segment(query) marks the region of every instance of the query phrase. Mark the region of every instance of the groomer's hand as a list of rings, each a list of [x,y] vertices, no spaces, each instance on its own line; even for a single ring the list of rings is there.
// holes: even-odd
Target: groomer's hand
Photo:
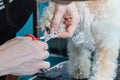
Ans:
[[[36,73],[39,72],[40,69],[46,69],[50,67],[50,63],[43,60],[46,59],[49,55],[49,54],[47,50],[48,49],[48,45],[46,43],[35,40],[30,39],[32,38],[26,37],[17,37],[15,38],[14,38],[8,41],[7,42],[0,46],[0,76],[8,74],[19,75],[31,75]]]
[[[77,7],[74,2],[71,3],[66,5],[58,4],[56,2],[55,9],[55,13],[52,21],[51,22],[51,27],[52,31],[58,31],[60,26],[60,23],[63,18],[65,19],[66,30],[65,31],[58,34],[58,38],[71,38],[73,35],[80,21],[79,13]]]

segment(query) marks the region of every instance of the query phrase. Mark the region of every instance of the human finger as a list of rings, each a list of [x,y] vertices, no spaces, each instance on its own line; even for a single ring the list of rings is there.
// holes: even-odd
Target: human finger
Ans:
[[[72,19],[72,15],[71,17],[70,13],[66,12],[68,13],[65,13],[63,17],[65,18],[63,19]]]
[[[77,27],[77,25],[71,25],[67,27],[66,31],[62,32],[61,31],[58,35],[58,38],[71,38],[73,35]]]
[[[55,8],[55,12],[53,18],[51,22],[51,27],[55,29],[55,31],[58,31],[59,26],[62,19],[66,11],[66,10],[65,6],[57,4],[55,5],[56,7]]]
[[[37,43],[38,47],[42,47],[44,51],[48,50],[48,44],[44,42],[40,41],[36,41],[36,45]],[[38,44],[39,44],[39,45],[38,46]]]
[[[66,26],[67,27],[71,25],[72,25],[73,22],[72,19],[67,19],[69,20],[65,20],[64,23]]]
[[[29,45],[33,46],[33,49],[37,50],[46,51],[48,48],[48,44],[44,42],[36,40],[34,40],[30,42]]]
[[[38,62],[25,63],[16,67],[12,68],[10,71],[11,74],[16,75],[32,75],[37,73],[40,72],[40,69],[48,69],[50,67],[50,63],[46,61],[36,61]]]
[[[40,51],[42,52],[38,52],[35,56],[35,59],[38,60],[43,60],[49,57],[49,52],[47,51]]]
[[[36,67],[40,69],[48,69],[50,67],[50,63],[46,61],[40,61],[37,65],[36,63]]]

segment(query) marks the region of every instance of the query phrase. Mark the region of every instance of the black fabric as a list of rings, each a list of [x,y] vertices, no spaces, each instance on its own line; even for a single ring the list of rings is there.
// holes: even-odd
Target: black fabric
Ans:
[[[9,12],[10,18],[12,21],[14,25],[14,26],[9,25],[6,18],[6,10],[4,9],[0,10],[0,45],[1,45],[8,40],[15,37],[17,32],[22,28],[30,16],[33,11],[33,10],[35,6],[35,0],[15,0],[9,4]],[[1,77],[0,76],[0,80],[5,80],[5,76]]]
[[[6,18],[6,10],[4,9],[0,10],[0,45],[7,41],[8,40],[16,36],[16,34],[24,25],[30,16],[35,6],[35,0],[14,0],[13,2],[9,4],[9,12],[10,18],[12,21],[14,25],[14,26],[9,25]]]

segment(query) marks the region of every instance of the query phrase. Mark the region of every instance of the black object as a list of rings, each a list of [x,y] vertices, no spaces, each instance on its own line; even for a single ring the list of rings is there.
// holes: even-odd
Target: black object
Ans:
[[[63,61],[65,62],[62,62],[55,66],[51,68],[46,72],[44,73],[46,74],[37,74],[37,77],[32,80],[88,80],[86,79],[74,79],[69,75],[68,70],[68,61]],[[118,68],[118,74],[116,79],[114,80],[120,80],[120,75],[119,77],[120,72],[120,68]]]
[[[15,0],[9,4],[9,17],[12,22],[15,26],[11,25],[8,24],[8,21],[6,17],[7,13],[6,15],[6,10],[5,8],[0,10],[0,45],[1,45],[5,42],[15,37],[17,32],[22,28],[27,21],[30,16],[32,13],[35,6],[34,7],[35,0]],[[7,78],[4,76],[2,77],[0,77],[0,80],[4,80]]]
[[[75,79],[74,79],[69,75],[68,70],[68,61],[63,61],[65,62],[62,62],[55,66],[51,68],[46,72],[43,74],[39,74],[41,73],[37,74],[37,77],[32,80],[77,80]],[[86,79],[78,79],[81,80],[88,80]]]
[[[65,61],[63,62],[62,62],[59,64],[49,69],[44,75],[38,74],[37,73],[37,77],[32,80],[73,80],[68,73],[67,69],[68,71],[68,64],[67,66],[68,62],[69,61]]]

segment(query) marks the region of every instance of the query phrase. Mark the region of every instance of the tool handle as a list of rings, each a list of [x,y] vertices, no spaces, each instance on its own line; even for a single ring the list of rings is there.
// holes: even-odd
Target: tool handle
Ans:
[[[34,40],[41,40],[41,38],[39,36],[38,38],[31,34],[26,34],[25,36],[33,38],[31,39]]]

